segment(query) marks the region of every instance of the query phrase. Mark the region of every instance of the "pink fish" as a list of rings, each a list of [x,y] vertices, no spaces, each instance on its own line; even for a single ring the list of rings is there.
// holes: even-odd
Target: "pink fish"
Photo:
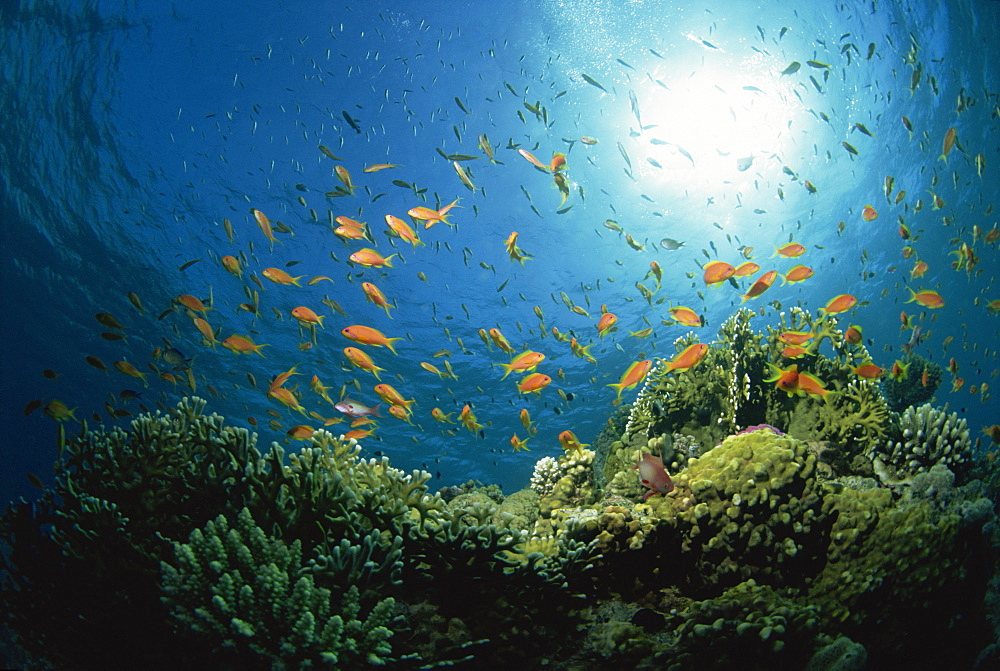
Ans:
[[[649,453],[643,453],[640,462],[633,468],[639,470],[641,483],[650,489],[644,496],[644,500],[656,494],[666,494],[673,490],[674,486],[670,477],[666,471],[661,458],[653,456]]]
[[[368,415],[372,415],[376,417],[381,417],[378,412],[379,404],[373,407],[368,407],[357,401],[348,398],[341,401],[334,405],[335,409],[351,417],[362,417]]]

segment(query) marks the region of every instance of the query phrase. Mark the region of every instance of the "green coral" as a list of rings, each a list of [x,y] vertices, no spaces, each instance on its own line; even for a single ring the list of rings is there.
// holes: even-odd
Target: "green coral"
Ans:
[[[700,584],[732,585],[752,577],[795,583],[808,568],[821,560],[819,539],[826,530],[817,518],[821,505],[820,494],[815,475],[816,458],[804,442],[763,429],[754,432],[728,437],[722,444],[690,463],[687,469],[674,476],[675,493],[668,497],[654,496],[648,501],[655,515],[671,528],[682,552],[690,553],[686,564],[691,579]]]
[[[754,312],[741,308],[720,329],[717,341],[711,345],[702,362],[685,371],[668,371],[662,359],[650,374],[634,405],[624,432],[612,446],[603,464],[602,477],[609,483],[635,461],[628,462],[636,449],[662,455],[671,471],[683,468],[686,455],[678,454],[673,461],[662,450],[663,437],[682,433],[704,448],[720,443],[723,438],[747,426],[766,424],[776,426],[800,439],[838,443],[849,457],[858,453],[871,441],[885,437],[891,413],[875,382],[855,376],[853,368],[870,357],[862,344],[848,344],[832,316],[816,320],[806,311],[794,307],[781,315],[778,326],[768,326],[766,334],[756,334],[749,328]],[[772,375],[770,365],[785,367],[793,364],[819,379],[830,393],[823,397],[789,395],[764,379]],[[805,356],[793,361],[782,357],[787,344],[779,338],[785,331],[809,331],[814,335]],[[691,334],[674,343],[680,349],[696,340]],[[833,351],[830,355],[819,353],[828,346]]]
[[[902,412],[908,407],[924,403],[932,399],[941,382],[943,370],[940,365],[930,361],[917,354],[909,353],[899,361],[906,369],[906,378],[896,379],[889,375],[883,376],[881,380],[881,390],[890,408],[896,412]]]
[[[871,443],[866,456],[873,462],[874,472],[884,484],[895,485],[908,483],[916,474],[926,472],[936,465],[941,464],[961,474],[965,473],[974,461],[967,421],[956,413],[949,414],[928,404],[919,407],[909,406],[898,417],[890,440],[886,444]]]
[[[317,584],[317,577],[303,566],[301,540],[286,544],[282,539],[269,537],[255,523],[248,508],[242,508],[232,527],[223,515],[192,532],[188,543],[174,542],[174,562],[162,562],[164,600],[174,620],[214,642],[216,652],[239,659],[246,655],[250,667],[259,658],[278,668],[292,668],[385,663],[392,650],[389,641],[393,632],[385,626],[393,619],[394,600],[391,596],[372,605],[362,620],[359,588],[352,584],[335,598],[330,589]]]

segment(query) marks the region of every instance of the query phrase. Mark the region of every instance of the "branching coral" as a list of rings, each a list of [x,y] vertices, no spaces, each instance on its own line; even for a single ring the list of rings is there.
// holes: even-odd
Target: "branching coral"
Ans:
[[[966,420],[955,413],[949,414],[928,404],[918,407],[908,406],[899,417],[898,431],[888,444],[872,443],[868,451],[868,456],[872,461],[876,475],[885,484],[903,484],[918,473],[927,471],[936,464],[941,464],[961,473],[967,471],[973,462],[972,445]]]
[[[391,631],[387,626],[393,619],[394,598],[378,600],[363,616],[358,587],[352,584],[334,597],[331,590],[317,584],[317,578],[303,566],[300,540],[287,544],[279,538],[268,537],[255,523],[248,509],[243,508],[232,526],[223,515],[192,532],[188,543],[174,543],[174,561],[162,563],[164,600],[176,622],[207,636],[217,647],[216,652],[241,658],[262,659],[279,668],[384,663],[391,652]],[[344,566],[345,575],[352,567]]]

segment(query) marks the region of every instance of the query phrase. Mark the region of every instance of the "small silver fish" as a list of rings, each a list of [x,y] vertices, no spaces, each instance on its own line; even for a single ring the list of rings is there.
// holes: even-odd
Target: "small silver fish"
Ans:
[[[661,247],[669,251],[674,251],[678,249],[686,243],[669,238],[663,238],[659,243]]]

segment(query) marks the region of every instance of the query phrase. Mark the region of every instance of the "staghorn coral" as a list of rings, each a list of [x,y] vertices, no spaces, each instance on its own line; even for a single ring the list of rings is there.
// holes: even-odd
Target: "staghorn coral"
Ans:
[[[391,652],[392,631],[385,626],[393,621],[394,598],[388,597],[370,605],[363,619],[358,585],[352,584],[336,596],[303,566],[300,540],[287,544],[279,538],[268,537],[255,523],[247,507],[242,509],[231,526],[223,514],[191,533],[188,543],[173,543],[174,560],[161,562],[164,599],[172,618],[180,624],[207,637],[215,647],[214,653],[233,658],[233,662],[256,667],[261,659],[278,668],[370,664],[384,664]],[[352,573],[348,565],[343,573]]]
[[[966,420],[955,413],[949,414],[928,404],[918,407],[908,406],[898,418],[898,430],[888,444],[873,443],[866,454],[872,462],[875,473],[881,482],[888,485],[907,484],[917,473],[926,472],[936,464],[942,464],[963,475],[973,463],[972,445]]]

